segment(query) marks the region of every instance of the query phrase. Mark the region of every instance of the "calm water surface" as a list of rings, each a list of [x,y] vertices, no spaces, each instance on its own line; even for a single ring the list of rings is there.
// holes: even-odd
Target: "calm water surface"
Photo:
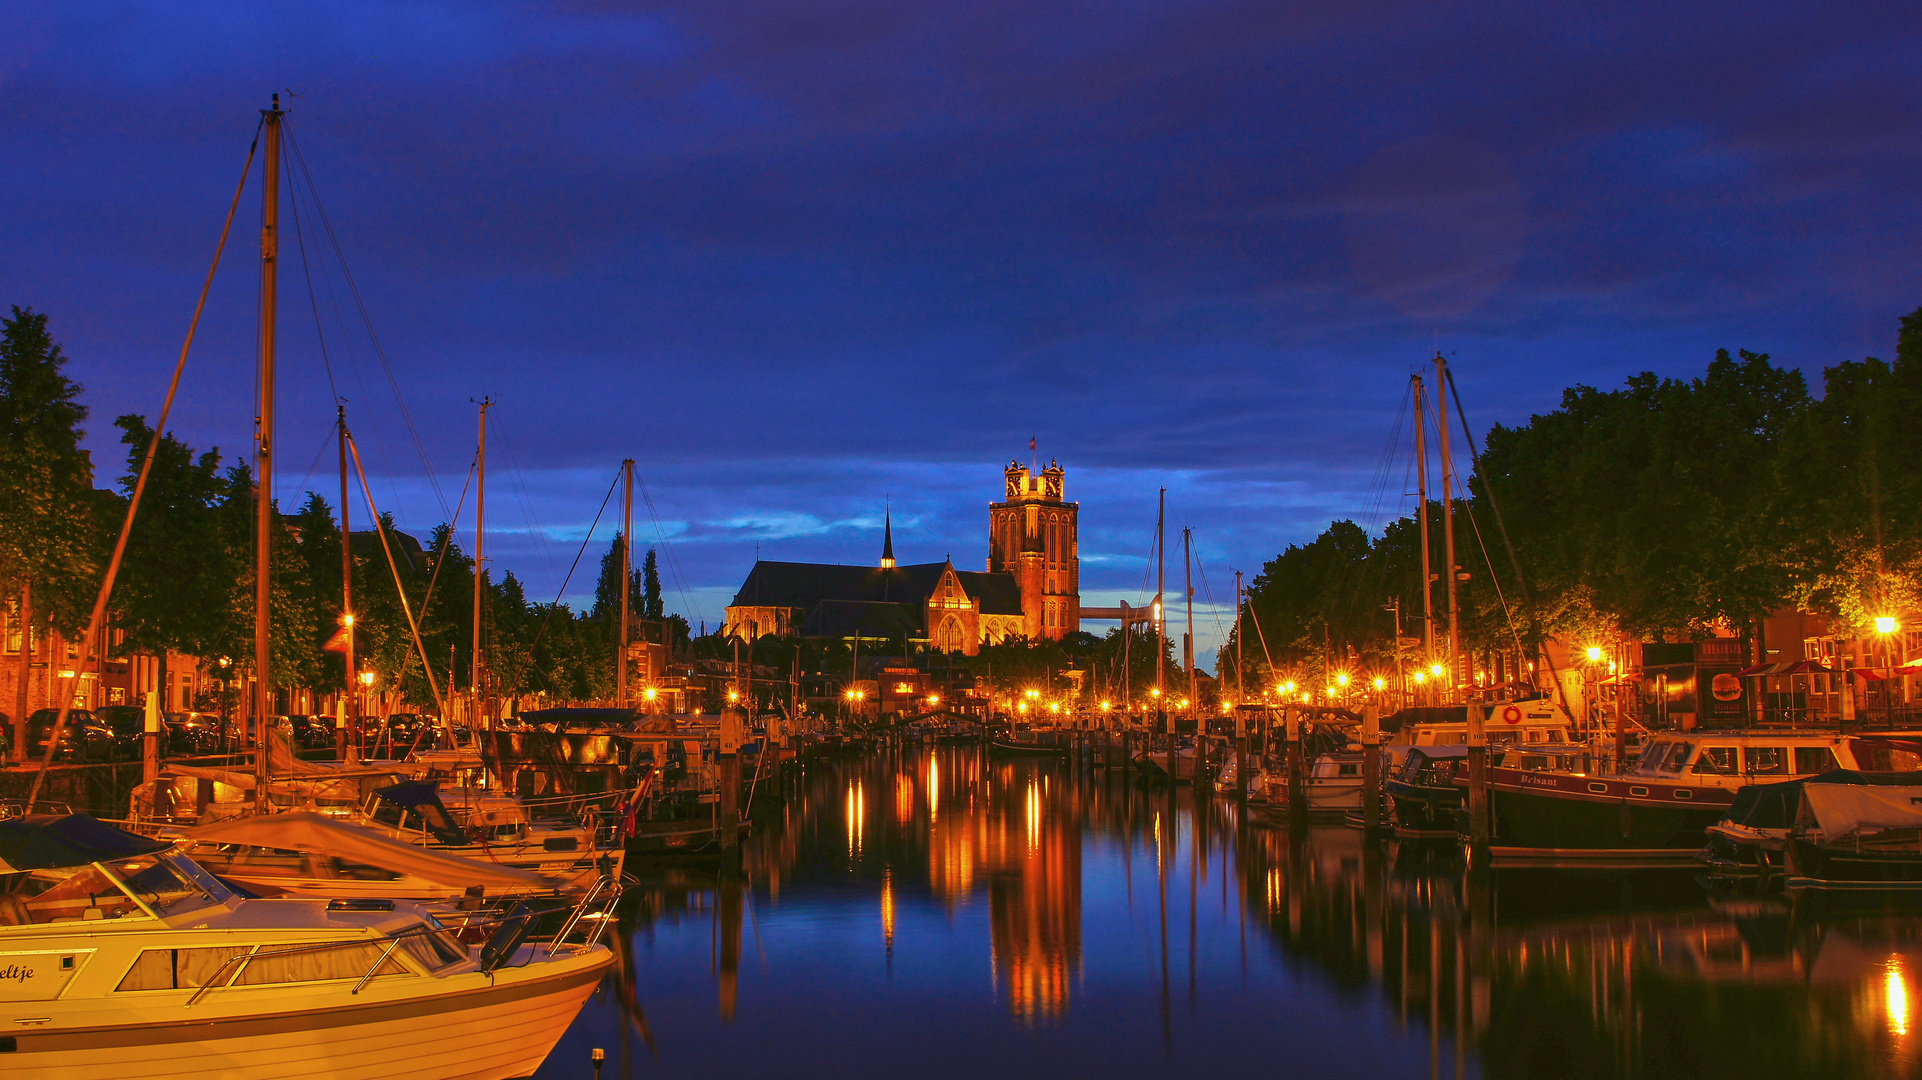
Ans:
[[[1292,833],[1239,824],[1235,806],[1045,761],[986,761],[974,749],[935,747],[811,769],[778,816],[747,842],[738,879],[697,864],[648,868],[626,923],[624,977],[601,988],[538,1076],[591,1077],[590,1049],[606,1049],[605,1077],[1065,1077],[1266,1076],[1439,1077],[1902,1077],[1922,1075],[1922,906],[1714,889],[1692,870],[1592,873],[1521,870],[1466,875],[1453,847],[1392,844],[1366,850],[1357,831],[1332,826]]]

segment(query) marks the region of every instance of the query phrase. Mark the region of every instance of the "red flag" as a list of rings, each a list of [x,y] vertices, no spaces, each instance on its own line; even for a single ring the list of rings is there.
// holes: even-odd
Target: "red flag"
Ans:
[[[321,648],[326,651],[345,652],[349,645],[349,636],[352,628],[342,625]]]
[[[1031,452],[1036,451],[1036,437],[1031,436],[1030,444],[1030,448]]]

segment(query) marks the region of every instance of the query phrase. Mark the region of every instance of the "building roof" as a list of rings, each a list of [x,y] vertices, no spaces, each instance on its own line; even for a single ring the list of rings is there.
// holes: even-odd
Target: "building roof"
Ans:
[[[729,606],[789,607],[812,613],[824,603],[867,605],[908,605],[918,610],[914,618],[916,627],[925,622],[925,604],[950,564],[946,562],[897,566],[893,568],[792,562],[758,561]],[[1021,594],[1012,574],[956,571],[969,596],[980,601],[983,614],[1021,615]],[[823,616],[838,626],[863,618],[849,611]],[[805,632],[808,636],[842,636],[814,628],[818,621],[810,614]]]

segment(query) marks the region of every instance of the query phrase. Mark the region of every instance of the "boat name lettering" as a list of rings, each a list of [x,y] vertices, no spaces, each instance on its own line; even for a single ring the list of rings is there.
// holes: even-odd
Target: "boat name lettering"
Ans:
[[[1560,786],[1557,777],[1525,774],[1520,778],[1523,785],[1552,786]]]
[[[11,981],[23,983],[34,977],[37,973],[31,968],[16,964],[9,964],[0,968],[0,981]]]

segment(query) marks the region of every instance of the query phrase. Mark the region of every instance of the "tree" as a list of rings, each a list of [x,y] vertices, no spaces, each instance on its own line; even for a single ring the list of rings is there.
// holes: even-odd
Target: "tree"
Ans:
[[[169,686],[168,652],[176,651],[196,656],[213,656],[226,641],[232,586],[244,555],[235,551],[215,512],[226,492],[217,448],[198,455],[169,433],[160,439],[111,598],[118,623],[125,634],[122,651],[154,653],[159,659],[159,685]],[[120,488],[130,496],[154,434],[142,416],[129,414],[115,420],[127,450],[127,473],[120,478]]]
[[[89,510],[93,502],[91,467],[79,444],[87,409],[77,401],[82,389],[63,374],[66,357],[47,331],[47,316],[15,306],[9,319],[0,319],[0,579],[19,595],[23,642],[19,663],[14,744],[16,758],[24,758],[31,650],[36,594],[51,624],[71,634],[82,628],[91,596],[81,597],[95,577],[99,546]]]
[[[641,618],[649,620],[660,620],[664,618],[664,605],[658,569],[657,550],[649,548],[644,558],[641,574]]]

